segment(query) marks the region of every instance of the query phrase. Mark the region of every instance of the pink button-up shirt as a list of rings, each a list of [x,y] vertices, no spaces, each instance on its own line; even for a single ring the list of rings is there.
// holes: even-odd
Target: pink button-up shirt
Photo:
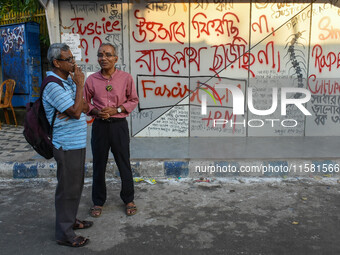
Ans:
[[[127,112],[125,113],[119,113],[111,117],[120,118],[127,117],[129,113],[133,111],[138,103],[138,97],[136,91],[135,84],[132,77],[129,73],[117,69],[112,75],[110,79],[105,78],[101,73],[101,71],[96,72],[88,77],[85,83],[84,92],[85,99],[89,105],[89,113],[95,108],[100,110],[105,107],[115,107],[124,106]],[[108,92],[106,88],[108,85],[112,85],[112,90]]]

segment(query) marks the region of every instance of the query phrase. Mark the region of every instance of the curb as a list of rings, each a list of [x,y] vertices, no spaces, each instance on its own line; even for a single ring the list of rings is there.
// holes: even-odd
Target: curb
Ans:
[[[223,161],[219,160],[172,160],[165,159],[161,160],[131,160],[131,166],[134,177],[167,177],[183,178],[187,177],[192,178],[203,177],[207,178],[228,177],[307,177],[319,176],[334,177],[340,176],[340,160],[328,159],[320,159],[308,160],[304,159],[288,160],[254,160],[244,159]],[[43,178],[56,176],[57,166],[55,160],[40,162],[10,162],[0,163],[0,177],[5,178],[23,179],[30,178]],[[106,175],[108,178],[119,176],[119,172],[114,160],[108,162]],[[93,167],[91,162],[85,162],[86,177],[92,177]]]

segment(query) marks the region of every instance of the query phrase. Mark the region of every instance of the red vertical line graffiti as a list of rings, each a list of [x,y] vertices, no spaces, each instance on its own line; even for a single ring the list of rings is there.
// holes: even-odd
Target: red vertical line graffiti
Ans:
[[[311,38],[312,28],[311,30],[312,26],[312,16],[314,15],[310,15],[310,20],[309,31],[309,35],[308,50],[308,54],[307,61],[308,65],[307,66],[307,72],[306,76],[307,80],[306,85],[308,89],[308,85],[309,69],[310,54],[311,48]],[[311,14],[313,10],[313,6],[314,0],[311,4],[310,8]],[[306,125],[304,125],[304,131],[303,136],[307,135],[306,134]],[[304,123],[306,123],[306,116],[304,116]]]
[[[251,21],[252,23],[252,7],[253,5],[251,0],[250,4],[250,8],[249,23],[249,36],[248,40],[249,44],[248,43],[249,51],[249,55],[251,55],[251,48],[252,50],[251,44],[251,40],[252,26]],[[244,109],[248,109],[247,108],[246,105],[248,95],[247,91],[248,91],[247,89],[250,84],[250,71],[249,71],[248,72],[248,78],[247,76],[248,81],[246,85],[245,83],[245,96],[244,105]],[[248,111],[246,111],[246,114],[245,118],[247,124],[248,122],[249,116]],[[246,126],[246,138],[248,135],[248,126]],[[248,64],[248,71],[251,67],[250,66],[251,61],[249,61]],[[236,121],[236,118],[235,119]]]
[[[191,137],[191,111],[190,94],[192,92],[189,92],[188,98],[189,102],[188,107],[189,113],[188,130],[188,137]],[[190,54],[188,54],[189,62],[188,78],[189,86],[189,90],[192,91],[191,88],[191,71],[190,58]],[[188,44],[190,52],[191,52],[191,27],[192,26],[188,25],[189,39]],[[188,23],[186,24],[190,24],[191,16],[191,10],[190,1],[188,1],[189,8],[188,17]],[[186,4],[184,3],[183,3],[184,5]]]
[[[278,51],[278,66],[277,70],[278,74],[280,71],[281,59],[280,55],[280,51]]]

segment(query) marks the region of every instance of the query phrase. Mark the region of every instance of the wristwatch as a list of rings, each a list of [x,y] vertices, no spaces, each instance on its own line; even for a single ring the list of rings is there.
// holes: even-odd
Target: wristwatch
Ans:
[[[118,106],[117,111],[118,113],[122,113],[122,109],[119,107]]]

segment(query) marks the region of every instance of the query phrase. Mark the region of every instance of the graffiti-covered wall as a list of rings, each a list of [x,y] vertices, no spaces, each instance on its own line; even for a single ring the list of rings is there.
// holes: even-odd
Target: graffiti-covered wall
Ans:
[[[140,101],[138,108],[131,114],[130,127],[132,136],[143,137],[173,136],[178,137],[237,136],[303,136],[340,135],[340,87],[339,83],[340,49],[340,1],[234,1],[230,0],[176,1],[157,1],[138,0],[134,1],[60,1],[61,40],[70,44],[78,62],[88,75],[100,69],[95,55],[99,45],[104,42],[110,42],[116,46],[119,57],[117,68],[130,72],[134,77]],[[236,103],[245,108],[243,114],[234,114],[233,108]],[[232,86],[236,92],[228,89],[224,85]],[[240,94],[235,101],[236,94]]]
[[[36,101],[39,96],[39,87],[41,83],[41,59],[40,52],[39,29],[39,24],[34,22],[24,22],[26,23],[9,24],[0,26],[0,39],[1,71],[3,80],[14,79],[16,83],[14,93],[12,100],[13,107],[26,106],[27,103]]]

